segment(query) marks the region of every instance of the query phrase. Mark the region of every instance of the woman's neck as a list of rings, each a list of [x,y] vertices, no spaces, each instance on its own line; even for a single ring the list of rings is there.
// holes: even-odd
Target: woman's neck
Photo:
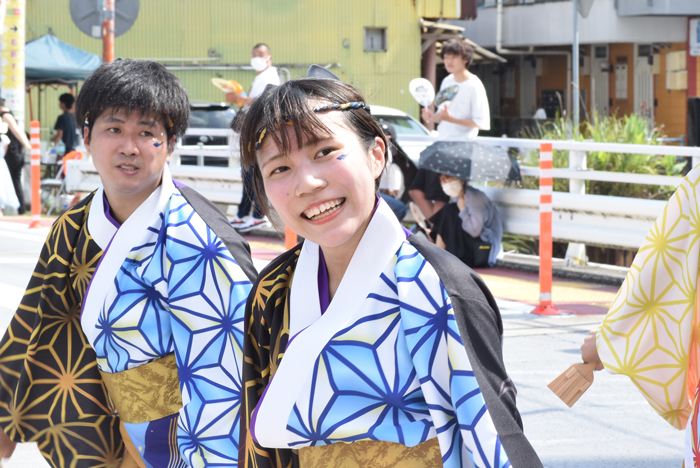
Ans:
[[[372,211],[350,239],[341,245],[334,247],[327,247],[319,246],[322,250],[328,273],[329,298],[332,300],[345,274],[355,252],[371,220],[374,207]]]

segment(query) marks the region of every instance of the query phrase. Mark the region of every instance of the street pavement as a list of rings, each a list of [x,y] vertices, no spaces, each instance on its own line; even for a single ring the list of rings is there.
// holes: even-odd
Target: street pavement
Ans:
[[[499,301],[504,323],[504,356],[507,368],[518,389],[518,403],[527,435],[546,467],[581,468],[619,467],[624,468],[681,468],[683,453],[683,432],[675,430],[656,414],[628,379],[596,371],[594,384],[570,410],[545,386],[572,364],[580,361],[579,348],[589,330],[596,326],[615,294],[615,288],[567,281],[554,280],[553,301],[568,313],[559,316],[543,317],[530,314],[539,293],[536,275],[499,269],[478,271]],[[0,330],[6,329],[30,277],[50,224],[50,219],[44,222],[46,227],[29,230],[27,218],[0,218]],[[248,237],[256,266],[258,270],[284,250],[282,241],[272,238]],[[47,467],[34,444],[20,444],[6,468]]]

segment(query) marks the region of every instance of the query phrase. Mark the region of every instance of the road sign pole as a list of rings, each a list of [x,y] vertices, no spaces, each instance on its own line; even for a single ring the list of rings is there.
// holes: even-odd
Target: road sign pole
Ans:
[[[115,0],[104,0],[104,5],[103,14],[104,12],[102,27],[103,51],[103,62],[112,62],[114,59],[114,48],[115,26]]]

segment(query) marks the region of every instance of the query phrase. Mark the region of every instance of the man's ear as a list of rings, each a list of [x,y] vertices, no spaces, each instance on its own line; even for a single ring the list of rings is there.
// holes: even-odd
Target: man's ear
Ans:
[[[174,135],[173,135],[168,143],[168,161],[172,154],[177,137]]]
[[[84,126],[83,132],[83,136],[84,144],[88,153],[91,154],[90,145],[89,140],[90,140],[89,136],[90,132],[90,128],[88,126]]]

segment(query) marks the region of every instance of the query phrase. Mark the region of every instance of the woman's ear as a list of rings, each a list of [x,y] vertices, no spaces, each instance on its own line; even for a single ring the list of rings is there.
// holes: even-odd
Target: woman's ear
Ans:
[[[371,162],[371,166],[373,173],[374,180],[381,176],[381,174],[385,167],[386,163],[386,146],[383,139],[379,137],[375,137],[375,146],[370,150]]]

